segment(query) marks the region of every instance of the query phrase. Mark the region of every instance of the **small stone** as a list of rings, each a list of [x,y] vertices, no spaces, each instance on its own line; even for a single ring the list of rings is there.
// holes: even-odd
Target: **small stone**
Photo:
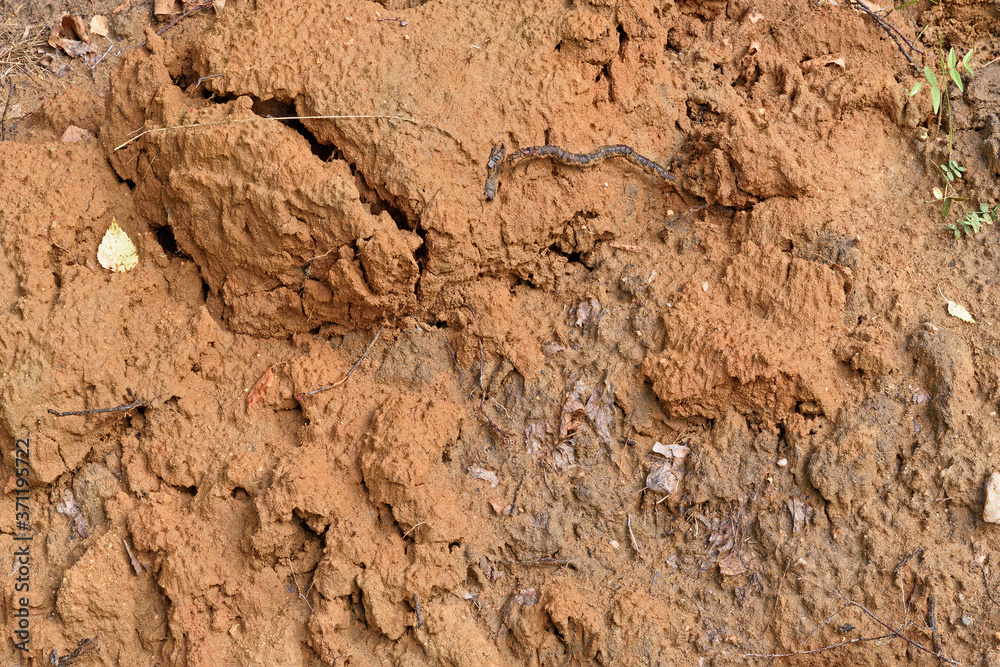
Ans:
[[[785,467],[789,464],[786,458],[782,458],[777,461],[777,465],[780,467]]]
[[[966,616],[961,617],[961,622],[963,626],[967,627],[971,626],[973,622],[973,618]]]
[[[994,523],[1000,523],[1000,473],[995,472],[991,474],[986,486],[986,499],[983,514],[983,518],[985,522]]]

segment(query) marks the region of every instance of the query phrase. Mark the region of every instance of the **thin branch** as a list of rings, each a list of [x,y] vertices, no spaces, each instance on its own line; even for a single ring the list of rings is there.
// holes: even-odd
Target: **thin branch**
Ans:
[[[891,22],[887,21],[879,14],[871,9],[861,0],[850,3],[852,7],[863,12],[870,18],[891,37],[896,44],[900,51],[907,59],[913,68],[919,73],[922,71],[910,55],[906,51],[903,45],[904,42],[910,49],[923,55],[925,53],[920,49],[909,39],[898,30]]]
[[[985,570],[985,564],[978,566],[981,571],[987,596],[994,605],[1000,606],[1000,602],[996,600],[990,590],[987,574]]]
[[[76,411],[69,411],[61,412],[50,408],[47,412],[58,417],[73,416],[82,416],[94,414],[117,412],[124,412],[149,403],[166,394],[160,394],[150,399],[143,401],[136,398],[132,403],[109,408],[91,409]]]
[[[534,564],[547,565],[551,564],[560,565],[571,565],[573,561],[566,559],[542,558],[537,558],[537,559],[514,561],[505,561],[507,560],[496,561],[497,564],[508,565],[536,565]]]
[[[815,649],[798,651],[792,653],[776,654],[765,654],[747,653],[739,656],[745,658],[763,658],[770,659],[791,657],[818,653],[851,644],[863,642],[872,641],[893,637],[895,633],[889,633],[876,637],[859,637],[849,640]]]
[[[957,665],[961,664],[940,654],[905,636],[878,617],[865,606],[844,596],[839,593],[801,576],[796,576],[799,580],[812,585],[823,590],[832,595],[858,608],[873,620],[891,633],[892,635],[901,639],[915,648],[934,656],[947,663]]]
[[[379,337],[383,328],[381,325],[378,330],[362,355],[342,379],[336,382],[314,390],[307,392],[295,394],[296,400],[301,401],[305,396],[309,396],[332,389],[345,383],[353,372],[357,369],[361,362],[365,359],[372,347]]]
[[[6,120],[10,104],[14,91],[14,84],[12,78],[8,80],[9,87],[9,91],[5,102],[3,114],[0,118],[0,141],[4,141],[6,133]]]
[[[836,611],[819,624],[800,643],[800,645],[805,644],[818,630],[824,626],[835,617],[840,614],[843,610],[851,606],[849,603],[846,603]]]
[[[461,145],[461,141],[449,131],[437,125],[398,115],[310,115],[308,116],[256,116],[248,118],[228,118],[224,120],[170,126],[159,128],[152,128],[143,130],[133,137],[114,148],[116,152],[122,149],[148,134],[176,130],[215,126],[230,123],[256,122],[264,120],[284,121],[299,120],[365,119],[373,119],[396,120],[436,129],[447,135]]]
[[[157,31],[156,34],[161,35],[171,28],[177,25],[180,21],[204,8],[214,4],[214,0],[209,0],[207,1],[195,6],[167,25]],[[145,46],[146,42],[144,41],[139,47]]]
[[[637,557],[641,555],[637,543],[632,527],[631,515],[628,515],[627,520],[627,525],[632,545],[636,553]]]

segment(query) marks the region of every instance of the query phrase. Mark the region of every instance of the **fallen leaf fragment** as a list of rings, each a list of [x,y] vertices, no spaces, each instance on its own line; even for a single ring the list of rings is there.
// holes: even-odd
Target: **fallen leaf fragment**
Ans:
[[[247,396],[246,410],[249,411],[252,406],[261,399],[273,383],[274,379],[274,366],[271,366],[265,373],[256,383]]]
[[[944,298],[947,303],[948,314],[968,323],[977,323],[965,307],[948,299],[943,294],[939,288],[939,294]]]
[[[600,302],[595,298],[592,297],[581,302],[576,308],[576,315],[575,326],[579,327],[583,327],[596,320],[601,310]]]
[[[497,473],[477,466],[468,467],[468,472],[474,479],[478,479],[489,482],[494,489],[499,483]]]
[[[966,308],[956,303],[949,300],[948,303],[948,311],[950,315],[968,323],[975,323],[975,321]]]
[[[94,134],[87,130],[74,125],[69,125],[60,138],[62,143],[73,143],[93,138]]]
[[[173,13],[175,4],[175,0],[155,0],[154,5],[154,15],[160,17],[167,16]]]
[[[561,472],[565,472],[569,469],[576,466],[575,449],[570,444],[563,442],[552,452],[553,468]]]
[[[67,14],[63,14],[61,21],[62,34],[68,36],[73,33],[80,41],[88,43],[91,41],[87,31],[86,25],[81,17]]]
[[[83,57],[90,53],[96,52],[95,47],[81,41],[66,39],[60,39],[58,45],[69,57]]]
[[[738,554],[734,550],[725,557],[721,559],[717,563],[721,574],[724,576],[734,576],[742,574],[749,570],[743,563]]]
[[[814,510],[799,498],[786,500],[786,505],[792,517],[793,525],[793,534],[800,532],[811,521],[814,514]]]
[[[138,257],[136,248],[124,230],[117,223],[114,219],[104,236],[98,249],[97,258],[102,267],[115,272],[125,272],[134,268],[138,263]]]
[[[107,18],[102,15],[95,15],[91,20],[89,27],[91,33],[104,37],[108,37],[109,31],[109,26]]]
[[[846,62],[844,58],[840,57],[827,56],[807,60],[801,63],[801,67],[804,73],[810,73],[823,67],[836,66],[842,69],[846,69]]]
[[[227,0],[214,0],[213,7],[217,13],[221,12],[224,8]]]
[[[653,491],[671,494],[677,489],[683,475],[683,462],[690,452],[689,447],[675,443],[667,445],[658,442],[652,447],[655,453],[662,455],[664,459],[656,461],[652,466],[646,478],[646,487]]]

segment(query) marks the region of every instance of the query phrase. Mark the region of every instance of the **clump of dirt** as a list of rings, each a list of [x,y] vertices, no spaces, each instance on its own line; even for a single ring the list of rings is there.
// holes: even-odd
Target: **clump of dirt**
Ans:
[[[789,653],[798,664],[996,663],[996,530],[983,521],[984,487],[1000,444],[995,229],[955,240],[929,198],[947,158],[966,166],[955,211],[996,205],[997,70],[985,10],[976,4],[912,5],[885,16],[934,68],[938,46],[976,50],[976,72],[939,126],[927,94],[908,95],[919,73],[870,14],[834,3],[541,2],[505,7],[465,3],[229,2],[167,25],[124,5],[103,7],[121,49],[101,66],[71,60],[64,91],[35,84],[0,151],[0,323],[0,429],[5,462],[17,462],[16,438],[30,439],[31,646],[0,646],[3,663],[218,665],[762,664]],[[622,142],[677,176],[664,182],[623,159],[581,168],[542,158],[501,165],[497,198],[484,199],[487,160],[500,142],[510,150],[552,143],[575,153]],[[97,264],[96,248],[114,219],[134,241],[141,261],[131,272],[110,273]],[[14,554],[24,533],[13,466],[0,501],[0,547]],[[0,576],[7,607],[21,608],[14,572]],[[947,315],[951,298],[970,310],[976,324]]]

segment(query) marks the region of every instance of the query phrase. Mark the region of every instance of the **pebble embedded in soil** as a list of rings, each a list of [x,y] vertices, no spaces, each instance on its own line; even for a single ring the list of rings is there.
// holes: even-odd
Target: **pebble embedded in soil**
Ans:
[[[990,523],[1000,523],[1000,473],[996,472],[991,474],[986,486],[986,499],[983,514],[984,521]]]

